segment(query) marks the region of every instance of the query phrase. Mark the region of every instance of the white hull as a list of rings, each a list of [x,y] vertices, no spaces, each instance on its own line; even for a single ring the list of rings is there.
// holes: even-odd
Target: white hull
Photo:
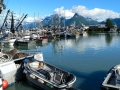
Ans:
[[[110,90],[110,89],[114,90],[112,89],[119,90],[120,90],[120,65],[117,65],[115,66],[109,70],[109,71],[102,84],[102,87],[101,88],[105,90]]]
[[[23,72],[23,67],[22,69],[23,65],[22,61],[27,55],[24,57],[25,56],[21,57],[17,56],[19,53],[21,55],[26,53],[22,53],[13,49],[14,50],[8,51],[4,51],[4,50],[0,52],[0,75],[3,79],[7,80],[8,84],[8,86],[10,86],[14,84],[16,83],[14,82],[17,82],[25,78],[25,74],[21,73]],[[17,63],[15,63],[19,61],[18,60],[22,62]],[[17,55],[14,54],[18,53],[17,54]]]
[[[15,43],[16,39],[11,39],[9,40],[5,40],[1,41],[5,44],[3,45],[14,45],[14,41]]]

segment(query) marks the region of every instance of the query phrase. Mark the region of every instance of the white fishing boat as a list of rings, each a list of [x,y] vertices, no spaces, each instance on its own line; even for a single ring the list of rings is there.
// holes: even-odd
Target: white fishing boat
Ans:
[[[17,40],[16,39],[15,37],[12,37],[8,39],[7,38],[3,40],[2,39],[2,43],[4,43],[4,45],[11,45],[11,46],[15,44],[13,43]]]
[[[104,90],[120,90],[120,64],[118,65],[117,65],[111,68],[108,73],[104,79],[102,83],[101,89]]]
[[[15,43],[13,44],[16,45],[20,45],[18,46],[23,45],[28,45],[26,46],[32,45],[37,43],[35,41],[30,39],[30,35],[27,35],[21,38],[16,39]]]
[[[30,58],[26,58],[24,61],[24,72],[26,75],[27,80],[30,85],[31,83],[31,85],[36,87],[40,89],[49,90],[67,90],[72,87],[72,86],[76,80],[76,76],[69,72],[63,70],[59,68],[47,63],[43,61],[43,57],[42,53],[38,53],[33,56],[35,57]]]
[[[11,50],[6,50],[8,51],[4,50],[0,50],[0,76],[3,80],[4,79],[8,82],[8,86],[9,86],[15,83],[15,82],[19,82],[21,80],[25,78],[25,74],[23,72],[23,61],[26,56],[28,56],[28,54],[24,53],[21,52],[15,49]]]

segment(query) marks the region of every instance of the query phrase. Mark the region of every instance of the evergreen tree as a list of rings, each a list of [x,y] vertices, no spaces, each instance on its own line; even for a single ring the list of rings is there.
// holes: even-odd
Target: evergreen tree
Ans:
[[[110,29],[111,28],[115,27],[114,26],[111,20],[108,18],[106,21],[105,26]]]

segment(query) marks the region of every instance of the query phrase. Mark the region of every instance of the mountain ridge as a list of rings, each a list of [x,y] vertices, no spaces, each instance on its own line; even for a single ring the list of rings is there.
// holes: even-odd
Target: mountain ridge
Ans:
[[[81,26],[82,24],[87,25],[92,25],[105,24],[106,21],[99,22],[96,20],[94,20],[88,17],[86,19],[85,17],[80,15],[76,13],[75,12],[74,16],[69,19],[65,19],[64,17],[59,17],[58,14],[54,14],[50,16],[46,16],[41,22],[36,22],[36,27],[40,26],[40,24],[43,26],[54,26],[52,25],[57,26],[59,25],[64,26],[71,26],[69,25]],[[116,19],[111,19],[118,27],[119,29],[120,27],[120,18],[114,18]],[[32,22],[30,25],[29,23],[29,27],[33,28],[34,27],[35,27]]]

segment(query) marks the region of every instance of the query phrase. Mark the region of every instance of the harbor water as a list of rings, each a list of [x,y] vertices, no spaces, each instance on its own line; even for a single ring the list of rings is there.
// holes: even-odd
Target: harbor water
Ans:
[[[46,43],[42,44],[37,44],[37,48],[35,45],[35,48],[31,48],[31,49],[24,46],[10,47],[2,47],[5,48],[16,48],[25,52],[33,52],[40,51],[43,53],[44,61],[62,69],[68,71],[72,73],[76,76],[77,79],[73,86],[74,88],[82,90],[100,90],[100,86],[109,69],[116,65],[120,63],[120,34],[118,33],[99,33],[95,34],[87,34],[74,39],[54,39],[50,40]],[[26,80],[21,81],[11,86],[4,90],[38,90],[38,89],[33,87],[28,84]]]

